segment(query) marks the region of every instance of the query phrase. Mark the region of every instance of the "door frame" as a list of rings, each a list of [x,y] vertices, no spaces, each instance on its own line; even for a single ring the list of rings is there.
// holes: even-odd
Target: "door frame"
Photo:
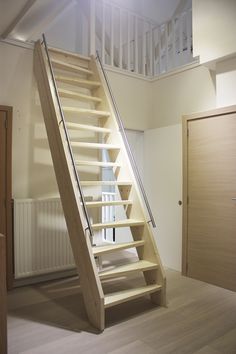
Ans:
[[[10,289],[13,287],[14,274],[13,241],[13,230],[12,223],[13,219],[12,212],[12,118],[13,108],[9,106],[0,105],[0,111],[6,112],[7,117],[6,136],[6,236],[6,276],[7,288]]]
[[[188,266],[187,262],[188,252],[188,123],[193,120],[197,120],[226,115],[236,113],[236,105],[232,105],[234,106],[230,106],[202,112],[182,116],[182,133],[183,155],[183,203],[182,226],[182,274],[188,277]]]

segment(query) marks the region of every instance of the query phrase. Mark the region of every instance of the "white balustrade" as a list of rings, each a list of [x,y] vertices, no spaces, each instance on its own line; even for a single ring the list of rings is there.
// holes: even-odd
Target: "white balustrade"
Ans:
[[[148,19],[106,0],[89,0],[89,34],[88,38],[89,42],[89,53],[83,54],[95,54],[97,49],[104,65],[119,69],[130,71],[140,75],[151,77],[160,75],[170,71],[178,67],[192,62],[192,11],[188,10],[180,14],[173,17],[169,22],[159,25]]]

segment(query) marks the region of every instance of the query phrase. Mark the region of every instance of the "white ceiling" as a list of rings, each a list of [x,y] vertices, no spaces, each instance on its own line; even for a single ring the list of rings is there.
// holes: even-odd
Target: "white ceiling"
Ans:
[[[4,32],[5,30],[13,20],[19,13],[23,7],[24,7],[28,0],[0,0],[0,34]]]
[[[168,21],[173,15],[176,9],[182,1],[187,2],[184,0],[111,0],[114,2],[123,6],[124,7],[134,10],[142,15],[151,19],[160,24],[161,24]]]
[[[7,37],[22,40],[29,40],[35,37],[36,34],[43,32],[46,25],[47,25],[68,6],[77,1],[75,0],[0,0],[0,37],[7,29],[28,3],[33,4],[11,32]],[[152,19],[159,24],[166,22],[172,17],[176,10],[181,7],[182,4],[189,0],[114,0],[112,1]]]
[[[67,7],[76,0],[14,0],[0,0],[0,21],[1,25],[0,30],[0,34],[7,30],[8,26],[13,22],[18,15],[20,15],[22,10],[24,11],[24,7],[28,2],[29,7],[26,13],[25,13],[14,27],[14,28],[8,35],[8,37],[24,41],[34,39],[34,36],[42,33],[47,25]],[[17,3],[17,11],[14,5]],[[1,22],[3,17],[4,20],[3,23]],[[19,3],[22,3],[20,8]]]

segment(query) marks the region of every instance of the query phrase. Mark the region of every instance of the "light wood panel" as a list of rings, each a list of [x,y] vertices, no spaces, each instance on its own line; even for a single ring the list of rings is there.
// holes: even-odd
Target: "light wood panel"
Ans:
[[[126,276],[132,273],[141,272],[159,268],[158,267],[158,265],[147,261],[142,260],[140,261],[134,262],[114,267],[111,269],[106,270],[99,272],[99,276],[101,280],[123,276]]]
[[[116,177],[118,182],[124,180],[132,180],[132,189],[123,188],[119,188],[122,199],[132,199],[133,203],[132,208],[127,208],[126,212],[127,218],[135,220],[143,220],[144,222],[143,226],[139,227],[132,227],[131,232],[134,240],[138,241],[142,238],[145,242],[145,247],[137,250],[140,259],[159,264],[158,270],[153,270],[149,272],[145,272],[144,275],[147,285],[151,285],[155,284],[162,285],[162,290],[154,292],[151,296],[152,301],[157,304],[166,305],[166,285],[165,274],[151,227],[148,223],[149,221],[137,181],[135,177],[133,169],[125,147],[117,121],[116,116],[107,85],[97,61],[91,60],[89,67],[94,73],[93,79],[102,83],[102,84],[98,89],[94,91],[94,94],[102,99],[102,103],[97,106],[98,109],[104,110],[110,112],[110,117],[105,121],[104,119],[104,127],[110,129],[114,132],[107,137],[106,142],[111,144],[118,143],[121,147],[120,154],[116,157],[116,161],[121,163],[122,167],[120,170],[116,171]],[[109,152],[111,160],[114,161],[114,157],[111,152]]]
[[[104,330],[104,296],[98,275],[89,236],[85,230],[87,226],[83,217],[83,213],[81,204],[72,166],[73,165],[67,162],[71,160],[69,154],[63,143],[65,140],[65,134],[63,130],[58,129],[61,119],[54,91],[50,90],[54,83],[52,83],[49,69],[46,58],[41,46],[40,41],[38,41],[35,46],[34,70],[38,85],[49,143],[61,198],[62,204],[75,261],[79,271],[84,297],[84,301],[90,321],[97,329]]]
[[[83,68],[82,72],[93,73],[93,82],[64,77],[56,76],[56,80],[69,84],[85,85],[91,89],[95,87],[100,88],[92,94],[98,99],[98,109],[81,108],[79,103],[80,97],[75,97],[78,102],[76,107],[61,106],[67,119],[70,112],[78,115],[78,121],[80,116],[88,118],[93,117],[98,118],[101,132],[110,131],[104,137],[104,141],[98,142],[70,141],[70,146],[74,148],[93,149],[106,149],[113,167],[121,166],[114,170],[114,177],[118,180],[109,182],[108,185],[117,185],[119,189],[121,200],[109,203],[108,205],[123,205],[128,219],[105,223],[96,223],[92,225],[92,230],[98,230],[110,228],[126,227],[130,228],[134,239],[132,246],[138,245],[139,261],[130,265],[125,265],[106,271],[98,275],[103,279],[122,276],[135,272],[142,272],[146,281],[146,286],[130,292],[130,291],[109,295],[110,300],[106,300],[109,307],[150,293],[153,302],[157,304],[165,304],[165,278],[163,269],[151,229],[148,224],[148,220],[144,212],[142,201],[130,162],[120,132],[104,80],[101,76],[93,57],[89,63],[88,70]],[[80,241],[76,239],[75,232],[79,237],[87,236],[85,230],[86,224],[81,210],[82,206],[75,194],[76,190],[73,184],[73,172],[70,159],[66,147],[64,129],[60,126],[61,118],[58,114],[58,107],[54,95],[54,90],[50,90],[51,83],[50,75],[45,58],[45,54],[38,42],[36,48],[35,72],[38,82],[42,106],[51,150],[67,225],[76,262],[80,273],[84,299],[91,322],[98,328],[103,329],[104,323],[104,298],[99,281],[97,272],[94,267],[94,261],[91,257],[91,250],[86,237],[87,245],[82,247]],[[76,70],[75,66],[62,61],[53,59],[52,63],[65,71]],[[94,201],[86,204],[92,207],[106,205],[102,202]],[[98,166],[102,165],[100,161],[93,161],[89,164]],[[80,185],[96,185],[89,181],[83,181]],[[40,70],[36,67],[39,63],[43,72],[43,81],[40,75]],[[97,185],[106,185],[107,181],[95,181]],[[88,161],[78,160],[79,164],[88,164]],[[69,123],[70,127],[74,128],[76,123]],[[72,95],[66,91],[65,96]],[[82,219],[77,223],[76,218]],[[73,154],[78,151],[73,149]],[[131,180],[127,184],[125,180]],[[143,247],[139,244],[141,241]],[[83,266],[81,271],[82,262]]]
[[[96,81],[89,80],[79,79],[72,77],[60,75],[55,75],[55,77],[57,81],[72,85],[73,85],[86,88],[92,88],[92,89],[100,87],[100,82]]]
[[[6,237],[0,234],[0,354],[7,354],[7,305],[6,286]]]
[[[77,65],[74,65],[66,63],[66,62],[54,59],[51,59],[51,62],[54,68],[65,70],[77,73],[79,73],[87,75],[91,75],[93,74],[92,71],[89,70],[84,68]]]
[[[116,251],[118,251],[130,248],[139,247],[143,246],[144,245],[144,241],[138,241],[134,242],[135,241],[131,242],[118,244],[111,244],[100,246],[93,247],[93,251],[94,255],[100,255],[113,252]]]
[[[106,128],[99,127],[90,125],[81,124],[69,122],[66,123],[68,129],[77,130],[85,130],[92,131],[100,133],[102,133],[106,134],[111,132],[111,130]]]
[[[132,182],[126,181],[107,181],[101,180],[103,181],[81,181],[81,185],[84,186],[100,186],[105,185],[116,186],[116,185],[120,187],[124,187],[130,189],[132,185]]]
[[[116,200],[112,201],[98,201],[90,202],[86,202],[86,206],[90,208],[96,207],[109,206],[113,206],[128,205],[132,205],[132,200]]]
[[[107,118],[111,115],[110,114],[109,112],[96,110],[91,109],[79,108],[73,107],[63,106],[63,111],[67,112],[76,113],[80,115],[83,115],[90,116],[88,115],[95,116],[98,118],[108,117]]]
[[[129,227],[133,227],[142,226],[146,223],[144,221],[140,220],[131,219],[127,219],[125,220],[121,220],[112,222],[95,224],[92,225],[93,230],[97,230],[101,229],[110,228]]]
[[[96,103],[94,104],[102,102],[100,98],[89,95],[82,94],[74,91],[62,89],[60,87],[58,90],[60,96],[66,98],[76,99],[80,101],[90,101]]]
[[[115,163],[111,162],[107,162],[95,161],[78,160],[77,162],[76,160],[76,165],[84,165],[91,166],[108,167],[119,167],[122,166],[118,163],[114,162]]]
[[[161,286],[159,285],[148,285],[148,286],[137,288],[130,290],[124,290],[113,294],[109,294],[105,296],[105,308],[108,308],[112,306],[120,304],[126,301],[128,300],[126,299],[133,300],[140,297],[141,296],[150,295],[148,294],[154,293],[161,290]]]
[[[200,114],[200,118],[190,116],[185,122],[185,135],[186,133],[184,147],[187,152],[185,152],[185,189],[184,201],[185,205],[184,214],[184,254],[185,260],[183,264],[185,274],[192,277],[202,280],[236,291],[236,256],[235,252],[236,246],[236,203],[233,199],[236,193],[236,110],[231,108],[211,112],[204,115]]]
[[[71,141],[71,146],[73,147],[77,147],[89,149],[101,149],[114,150],[118,150],[120,149],[120,145],[110,144],[95,143],[79,142]]]
[[[49,52],[51,53],[55,53],[61,55],[59,56],[68,57],[73,58],[77,60],[81,60],[86,62],[90,62],[91,58],[87,56],[82,55],[78,53],[74,53],[67,51],[66,51],[62,49],[53,47],[49,47]]]

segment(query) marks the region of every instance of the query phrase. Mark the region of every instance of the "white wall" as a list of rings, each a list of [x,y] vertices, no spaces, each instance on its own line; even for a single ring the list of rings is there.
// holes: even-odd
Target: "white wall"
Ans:
[[[37,194],[37,190],[41,190],[41,196],[47,195],[51,195],[57,191],[56,183],[47,141],[41,110],[37,96],[37,89],[33,74],[33,52],[30,50],[12,46],[7,44],[0,43],[0,56],[1,60],[0,69],[0,75],[2,83],[0,87],[0,104],[13,106],[13,196],[16,198],[26,198]]]
[[[216,103],[215,82],[215,73],[211,73],[208,68],[202,66],[198,66],[194,68],[165,77],[152,83],[152,113],[150,127],[153,128],[165,126],[180,123],[182,115],[189,114],[195,112],[202,111],[215,108]]]
[[[174,13],[180,2],[180,0],[164,0],[166,1],[160,0],[113,0],[113,2],[114,2],[121,6],[125,7],[142,15],[143,16],[147,17],[160,24],[165,22],[169,20],[172,16]]]
[[[144,182],[144,133],[143,131],[131,130],[127,130],[126,128],[126,133],[128,141],[130,146],[136,163],[142,182]]]
[[[58,194],[58,191],[47,140],[46,132],[37,91],[37,87],[33,73],[33,54],[32,50],[22,48],[7,44],[0,43],[0,75],[3,85],[0,86],[0,104],[13,106],[13,194],[14,198],[23,198],[46,197]],[[114,73],[109,73],[109,77],[122,115],[124,120],[125,127],[138,129],[142,130],[148,127],[150,114],[150,99],[148,82],[138,79],[124,76]]]
[[[170,126],[146,131],[144,135],[144,169],[145,173],[144,180],[147,193],[157,226],[154,230],[155,238],[160,252],[161,258],[165,266],[177,270],[181,270],[182,231],[182,207],[178,205],[178,201],[182,199],[182,149],[181,124]]]
[[[60,48],[62,48],[65,50],[76,52],[78,48],[79,36],[78,38],[79,15],[79,11],[77,7],[72,5],[67,8],[58,16],[52,21],[50,23],[46,28],[45,34],[49,45]],[[41,35],[40,31],[37,36],[33,37],[39,38]]]
[[[150,82],[145,80],[110,71],[108,71],[108,77],[110,81],[111,87],[118,105],[121,116],[124,120],[125,128],[130,129],[139,130],[143,130],[148,129],[150,125],[150,121],[152,117],[152,94]]]
[[[230,59],[218,62],[216,65],[216,81],[217,103],[217,107],[221,107],[225,106],[234,105],[236,104],[236,57]]]
[[[200,62],[203,63],[209,62],[232,54],[236,52],[236,43],[235,39],[236,27],[236,0],[193,0],[193,52],[194,56],[200,56]]]

